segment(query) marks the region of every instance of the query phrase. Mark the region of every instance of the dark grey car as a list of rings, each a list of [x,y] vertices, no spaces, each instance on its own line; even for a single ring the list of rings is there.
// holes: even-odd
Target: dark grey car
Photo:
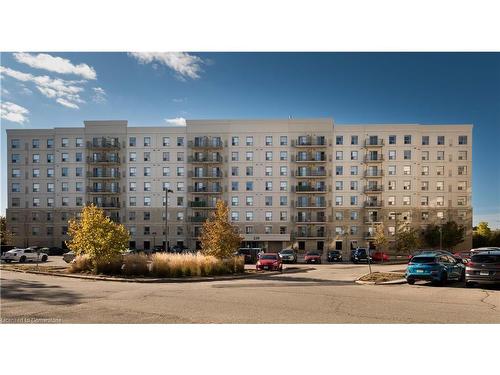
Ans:
[[[495,250],[493,251],[484,251],[473,253],[470,260],[466,265],[466,273],[465,278],[466,282],[466,286],[471,287],[477,284],[500,284],[500,250]]]

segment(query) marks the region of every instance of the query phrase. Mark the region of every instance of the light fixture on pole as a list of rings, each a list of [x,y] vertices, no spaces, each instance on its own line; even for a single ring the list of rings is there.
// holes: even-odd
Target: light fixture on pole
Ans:
[[[169,249],[168,242],[168,193],[173,193],[173,190],[169,189],[166,186],[165,191],[165,250],[167,253]]]

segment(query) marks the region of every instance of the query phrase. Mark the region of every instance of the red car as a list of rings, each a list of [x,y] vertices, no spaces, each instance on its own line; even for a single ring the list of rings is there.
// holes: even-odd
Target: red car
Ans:
[[[384,252],[376,251],[378,252],[374,252],[370,255],[372,256],[372,261],[377,262],[385,262],[389,261],[389,255]]]
[[[315,251],[311,251],[306,253],[304,259],[306,264],[307,263],[314,263],[321,264],[321,255],[319,252]]]
[[[256,265],[256,269],[259,270],[271,270],[282,271],[282,263],[281,259],[277,253],[263,253],[259,258]]]

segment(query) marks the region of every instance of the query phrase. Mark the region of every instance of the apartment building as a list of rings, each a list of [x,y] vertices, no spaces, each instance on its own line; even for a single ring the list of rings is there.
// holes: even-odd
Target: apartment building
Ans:
[[[458,248],[470,248],[472,235],[471,183],[472,125],[335,125],[331,119],[288,119],[284,120],[191,120],[184,126],[132,127],[125,121],[85,121],[81,128],[17,129],[7,130],[8,158],[8,198],[7,223],[19,246],[37,245],[62,246],[67,238],[67,220],[80,214],[81,207],[90,202],[102,207],[111,218],[126,225],[131,234],[131,247],[145,249],[164,244],[166,227],[169,245],[178,244],[197,249],[202,225],[220,198],[230,205],[230,220],[238,226],[246,245],[263,247],[273,252],[291,246],[299,250],[320,249],[339,249],[347,253],[351,248],[369,245],[373,238],[375,225],[382,223],[390,240],[402,222],[422,229],[428,224],[454,220],[467,227],[466,240]]]

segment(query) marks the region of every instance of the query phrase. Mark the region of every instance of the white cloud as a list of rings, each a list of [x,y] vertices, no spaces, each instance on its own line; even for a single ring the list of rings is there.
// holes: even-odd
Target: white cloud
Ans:
[[[18,123],[23,124],[28,121],[27,115],[29,114],[28,109],[11,102],[2,102],[0,105],[0,117],[5,120]]]
[[[175,126],[186,126],[186,119],[182,117],[177,117],[179,118],[175,118],[165,119],[165,120],[168,125]]]
[[[78,107],[77,103],[86,103],[80,96],[80,93],[85,89],[79,85],[87,81],[69,81],[56,78],[52,78],[48,76],[35,76],[31,74],[18,71],[0,66],[0,73],[9,76],[22,82],[32,82],[40,92],[45,96],[49,98],[55,98],[58,103],[64,106],[77,109]]]
[[[174,98],[171,100],[175,103],[182,103],[186,101],[186,98]]]
[[[34,68],[42,69],[62,74],[72,74],[79,75],[86,79],[95,80],[97,77],[95,70],[90,66],[84,63],[76,65],[73,64],[70,60],[59,57],[57,57],[42,53],[35,55],[27,53],[14,53],[14,58],[19,62]]]
[[[93,101],[97,103],[105,103],[107,99],[106,100],[106,95],[107,95],[104,89],[100,87],[93,87],[94,94],[92,98]]]
[[[201,66],[204,62],[200,57],[183,52],[133,52],[128,54],[136,58],[141,63],[145,64],[154,62],[165,65],[175,71],[180,79],[184,79],[187,77],[193,79],[200,78]]]

